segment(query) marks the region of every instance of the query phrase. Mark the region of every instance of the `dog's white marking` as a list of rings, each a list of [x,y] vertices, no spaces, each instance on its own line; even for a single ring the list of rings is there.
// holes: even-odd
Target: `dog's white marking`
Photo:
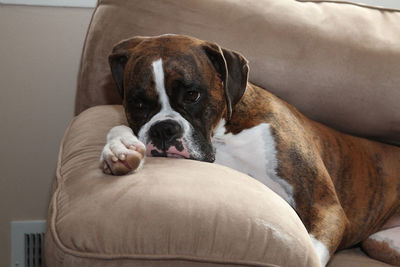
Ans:
[[[270,130],[270,125],[265,122],[250,129],[246,129],[235,135],[231,133],[226,133],[225,121],[223,118],[216,128],[211,142],[216,150],[216,163],[230,167],[251,176],[264,184],[280,196],[294,208],[295,206],[293,195],[293,187],[284,180],[279,177],[276,172],[277,164],[275,142]]]
[[[120,125],[112,128],[108,133],[106,137],[107,141],[108,142],[114,139],[119,139],[127,137],[128,138],[132,138],[133,133],[132,129],[124,125]],[[137,138],[136,140],[138,141]]]
[[[170,114],[174,113],[171,111],[173,111],[170,105],[168,95],[167,95],[164,83],[164,74],[162,62],[161,58],[152,63],[153,70],[156,89],[159,96],[159,100],[161,104],[161,109],[160,113],[165,112],[166,114]]]
[[[181,126],[184,133],[183,138],[185,145],[189,152],[192,157],[196,158],[200,158],[202,153],[198,145],[194,142],[192,137],[193,129],[190,123],[179,113],[173,110],[170,104],[169,98],[165,89],[163,63],[161,58],[152,62],[152,66],[156,90],[158,94],[161,107],[160,112],[155,115],[145,124],[141,128],[138,134],[139,140],[145,144],[147,144],[149,140],[149,136],[148,135],[150,127],[156,123],[163,120],[170,119],[177,121]]]
[[[329,260],[330,256],[329,252],[327,248],[322,242],[318,240],[311,234],[308,236],[310,236],[312,243],[319,259],[322,267],[325,267]]]
[[[146,146],[138,140],[138,139],[133,133],[132,129],[124,125],[120,125],[112,128],[108,133],[106,138],[107,142],[102,151],[100,159],[100,164],[102,168],[106,169],[114,164],[118,160],[122,161],[126,160],[127,155],[132,152],[130,148],[132,146],[137,148]],[[145,157],[143,157],[139,166],[134,170],[136,171],[141,169],[145,160]]]

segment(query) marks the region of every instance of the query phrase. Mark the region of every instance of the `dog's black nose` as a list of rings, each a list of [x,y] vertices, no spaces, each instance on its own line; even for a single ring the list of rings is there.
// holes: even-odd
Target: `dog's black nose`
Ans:
[[[149,136],[156,147],[165,151],[176,139],[180,138],[183,134],[183,130],[180,124],[177,122],[173,120],[166,120],[158,122],[150,127],[149,132]]]

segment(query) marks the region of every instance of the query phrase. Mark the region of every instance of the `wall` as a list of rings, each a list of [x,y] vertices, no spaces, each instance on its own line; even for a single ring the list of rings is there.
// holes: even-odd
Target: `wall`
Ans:
[[[0,91],[0,146],[1,150],[0,157],[0,266],[10,266],[10,224],[11,220],[46,219],[50,187],[54,178],[59,144],[66,128],[73,115],[73,108],[79,62],[85,35],[93,9],[68,8],[29,7],[0,5]]]

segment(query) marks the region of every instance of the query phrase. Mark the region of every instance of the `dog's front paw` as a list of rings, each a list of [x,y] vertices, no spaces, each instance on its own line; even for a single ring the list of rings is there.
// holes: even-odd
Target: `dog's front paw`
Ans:
[[[144,160],[146,149],[144,144],[138,140],[136,136],[134,136],[130,128],[123,126],[118,126],[111,129],[107,137],[107,142],[102,152],[100,159],[100,167],[105,174],[119,175],[123,175],[135,170],[139,169]]]

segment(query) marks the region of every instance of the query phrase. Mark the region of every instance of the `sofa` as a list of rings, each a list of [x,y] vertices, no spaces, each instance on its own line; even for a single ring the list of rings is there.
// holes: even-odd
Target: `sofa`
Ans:
[[[338,1],[248,0],[130,0],[99,0],[88,30],[82,56],[76,96],[75,115],[61,142],[56,175],[48,215],[45,246],[46,266],[277,266],[309,267],[320,266],[306,230],[296,213],[286,202],[264,185],[247,175],[217,164],[172,158],[147,158],[142,171],[123,176],[105,175],[99,167],[99,158],[109,129],[116,125],[127,124],[120,97],[108,66],[108,57],[114,44],[123,39],[139,35],[145,36],[172,33],[189,35],[214,42],[243,54],[250,62],[250,81],[267,89],[292,104],[309,117],[344,132],[393,144],[400,144],[400,11],[365,6]],[[337,252],[327,266],[391,266],[370,258],[358,246]]]

